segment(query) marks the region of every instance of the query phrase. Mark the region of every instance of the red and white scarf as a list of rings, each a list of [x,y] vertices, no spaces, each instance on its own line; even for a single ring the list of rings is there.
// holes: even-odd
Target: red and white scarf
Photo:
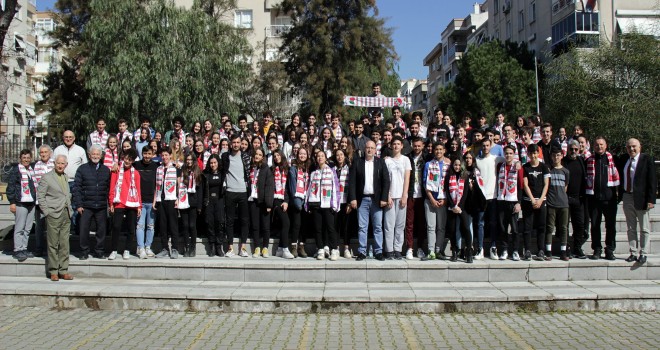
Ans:
[[[595,169],[595,156],[590,156],[586,161],[586,171],[587,175],[586,194],[590,195],[594,195]],[[609,152],[605,153],[608,163],[608,176],[607,187],[617,187],[620,183],[620,179],[618,171],[613,161],[612,156]]]
[[[533,131],[532,140],[534,143],[538,143],[541,139],[542,138],[540,132],[540,127],[535,127]]]
[[[127,138],[132,141],[133,137],[133,134],[127,130],[123,131],[125,132],[117,133],[116,136],[120,144]]]
[[[54,163],[53,159],[49,159],[46,164],[40,160],[35,164],[33,173],[33,179],[35,186],[35,188],[38,188],[39,183],[42,177],[47,173],[53,170],[54,168]]]
[[[440,199],[444,199],[443,190],[443,184],[445,173],[448,168],[448,164],[444,164],[444,161],[440,161],[433,159],[428,163],[426,183],[426,190],[433,192],[438,192]]]
[[[459,177],[457,182],[457,175],[451,175],[449,181],[449,189],[448,187],[449,194],[455,206],[458,206],[462,197],[464,192],[464,188],[465,180]]]
[[[165,165],[159,166],[157,170],[156,183],[156,201],[159,202],[161,201],[163,186],[165,191],[165,200],[177,200],[178,195],[176,191],[177,183],[177,170],[175,166],[170,163],[165,174]]]
[[[376,157],[380,158],[381,157],[381,153],[382,145],[383,145],[382,140],[379,140],[376,144]]]
[[[107,141],[109,137],[109,133],[104,130],[102,133],[100,133],[96,130],[90,134],[91,143],[101,145],[102,147],[106,147]]]
[[[219,144],[216,146],[215,147],[212,143],[208,148],[208,152],[211,154],[220,154],[220,144]]]
[[[251,187],[250,195],[248,199],[248,200],[252,201],[257,199],[258,197],[258,185],[257,187],[258,178],[260,170],[258,167],[252,167],[249,177],[250,181],[250,189]]]
[[[301,169],[299,167],[297,170],[297,174],[296,191],[294,196],[297,198],[305,199],[306,195],[309,178],[309,174]]]
[[[138,195],[135,178],[135,168],[131,166],[130,169],[130,181],[128,194],[126,198],[125,206],[129,208],[136,208],[140,207],[140,201]],[[121,193],[123,182],[124,175],[126,171],[124,167],[123,161],[120,165],[121,171],[119,171],[118,176],[117,182],[115,186],[115,192],[114,196],[113,203],[121,203]]]
[[[322,169],[318,169],[313,172],[310,177],[310,184],[308,202],[312,203],[316,202],[320,203],[320,208],[333,208],[333,195],[335,175],[330,167],[326,165]]]
[[[32,195],[31,190],[29,184],[29,180],[33,177],[34,173],[33,169],[29,165],[26,169],[22,164],[18,164],[19,172],[21,176],[21,197],[20,202],[23,203],[33,202],[35,201]]]
[[[286,187],[287,177],[287,173],[281,171],[281,169],[278,165],[274,169],[273,173],[275,185],[274,199],[284,200],[284,196]]]
[[[338,174],[339,184],[339,194],[340,202],[341,204],[346,203],[347,203],[347,197],[348,193],[346,190],[346,188],[348,184],[349,168],[347,164],[346,164],[341,168],[336,168],[337,176]]]
[[[118,164],[118,148],[112,149],[106,148],[104,152],[104,156],[103,165],[111,169],[114,165]]]
[[[497,200],[502,201],[518,202],[518,196],[517,192],[518,186],[518,171],[514,168],[516,168],[515,161],[509,166],[503,164],[499,167],[498,176],[498,191]]]
[[[331,128],[332,132],[334,135],[336,141],[339,143],[342,137],[343,136],[341,127],[339,126],[338,125],[336,129]]]

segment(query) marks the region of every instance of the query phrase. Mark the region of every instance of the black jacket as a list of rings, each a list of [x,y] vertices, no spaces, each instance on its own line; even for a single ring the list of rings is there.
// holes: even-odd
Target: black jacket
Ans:
[[[17,165],[11,169],[8,182],[6,191],[8,200],[10,204],[21,204],[21,175],[19,169]],[[34,182],[32,177],[30,175],[28,182],[33,200],[33,202],[25,203],[25,205],[34,205],[36,201],[36,192]]]
[[[390,177],[384,160],[379,158],[374,157],[373,183],[374,193],[374,197],[373,201],[377,203],[381,201],[387,201],[388,199],[390,187]],[[348,201],[357,200],[359,204],[364,197],[363,193],[365,182],[365,160],[359,157],[352,165],[350,169]]]
[[[100,162],[96,164],[89,162],[82,165],[77,169],[75,177],[72,196],[73,200],[72,205],[77,208],[103,209],[107,207],[110,176],[110,170]]]
[[[656,204],[657,182],[654,159],[646,153],[640,153],[633,180],[633,199],[635,210],[648,210],[648,203]],[[627,175],[625,166],[630,156],[621,157],[621,166],[618,170],[620,175],[619,198],[622,198],[625,191],[625,179]]]
[[[208,183],[205,174],[201,174],[201,179],[200,183],[196,183],[195,188],[196,193],[188,193],[188,199],[190,208],[194,208],[201,209],[208,205],[209,198],[208,197]]]
[[[243,162],[244,174],[244,180],[247,188],[249,191],[249,175],[251,160],[250,154],[246,152],[241,152],[241,157]],[[227,173],[230,167],[230,157],[231,151],[223,153],[221,156],[220,169],[223,176],[221,181],[224,183],[227,176]]]
[[[264,160],[264,161],[260,167],[257,179],[257,203],[260,205],[265,205],[266,208],[272,208],[274,200],[274,177],[272,172]],[[248,196],[252,195],[251,194],[251,186],[248,186]]]
[[[411,152],[408,156],[412,169],[410,177],[408,193],[408,198],[413,199],[414,190],[415,186],[415,172],[416,172],[413,153]],[[427,157],[423,150],[420,156],[421,172],[419,179],[421,183],[420,184],[422,187],[422,198],[425,198],[426,192],[423,187],[424,187],[423,182],[423,173],[424,167],[427,161]]]

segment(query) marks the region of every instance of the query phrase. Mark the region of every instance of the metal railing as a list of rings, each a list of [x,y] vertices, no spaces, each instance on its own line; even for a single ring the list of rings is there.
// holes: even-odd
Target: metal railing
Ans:
[[[274,38],[281,37],[289,31],[292,27],[292,25],[272,25],[266,27],[266,36],[270,38]]]

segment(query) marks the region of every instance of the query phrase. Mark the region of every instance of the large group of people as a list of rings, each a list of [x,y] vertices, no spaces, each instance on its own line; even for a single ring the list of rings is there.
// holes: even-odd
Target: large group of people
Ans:
[[[507,120],[507,116],[497,112],[488,125],[489,116],[480,113],[474,121],[469,114],[458,121],[438,110],[426,121],[422,112],[412,112],[405,121],[400,107],[392,107],[392,118],[384,121],[382,109],[374,108],[357,120],[345,121],[339,113],[310,114],[305,120],[296,112],[287,125],[267,111],[250,123],[246,116],[239,116],[235,123],[224,113],[218,127],[210,120],[193,123],[187,131],[183,118],[172,119],[172,129],[164,133],[153,129],[148,118],[143,118],[138,129],[130,133],[126,120],[119,120],[116,132],[107,132],[105,118],[98,118],[95,129],[87,138],[87,151],[75,144],[75,134],[69,130],[63,133],[63,143],[53,151],[47,144],[38,149],[39,160],[33,164],[31,150],[21,151],[20,162],[11,175],[7,192],[16,221],[14,237],[14,257],[19,260],[46,255],[51,280],[68,279],[69,234],[80,235],[80,259],[130,259],[195,257],[199,230],[208,237],[208,256],[270,257],[330,259],[351,258],[446,260],[471,262],[475,259],[522,260],[585,259],[582,246],[591,235],[592,259],[602,259],[601,222],[605,219],[604,259],[615,260],[617,203],[623,201],[631,252],[626,261],[644,263],[649,245],[649,211],[655,205],[657,184],[653,159],[642,152],[640,141],[632,138],[627,143],[628,156],[615,162],[604,137],[587,138],[581,126],[574,126],[572,135],[541,120],[538,115]],[[35,221],[36,245],[28,251],[28,235]],[[160,239],[159,251],[151,250],[156,232]],[[105,235],[111,234],[110,251],[106,251]],[[552,250],[553,235],[557,235],[559,250]],[[356,253],[349,244],[355,237],[359,243]],[[280,237],[274,247],[270,247],[271,234]],[[306,241],[314,239],[315,249],[306,249]],[[569,221],[572,226],[572,239],[568,234]],[[534,233],[537,247],[531,246]],[[487,236],[490,246],[483,247]],[[447,243],[451,253],[445,256]]]

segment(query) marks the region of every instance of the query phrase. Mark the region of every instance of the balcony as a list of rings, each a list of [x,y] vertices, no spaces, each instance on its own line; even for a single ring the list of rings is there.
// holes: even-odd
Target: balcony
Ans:
[[[460,59],[465,51],[466,51],[467,47],[466,45],[453,45],[448,48],[448,50],[447,54],[443,59],[445,64],[450,64],[456,59]]]
[[[277,38],[281,37],[289,31],[292,27],[292,25],[272,25],[266,27],[266,37],[271,38]]]

